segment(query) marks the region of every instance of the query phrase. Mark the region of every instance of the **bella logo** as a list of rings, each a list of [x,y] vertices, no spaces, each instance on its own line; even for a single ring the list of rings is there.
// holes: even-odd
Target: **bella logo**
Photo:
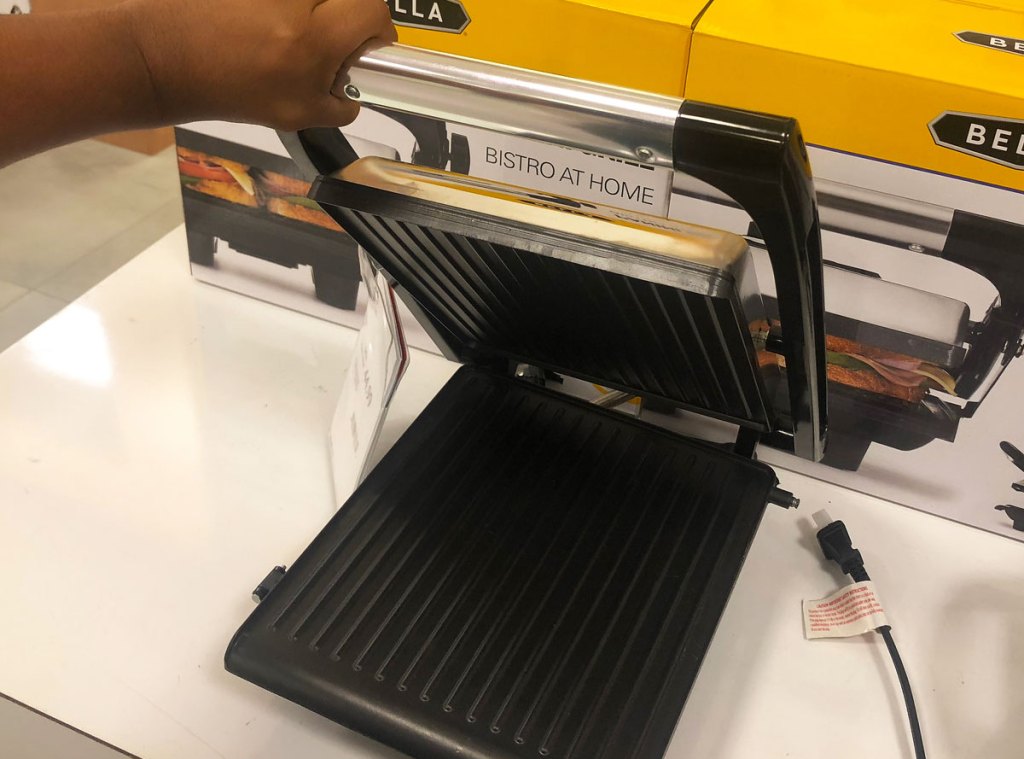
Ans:
[[[956,37],[963,42],[992,49],[1024,56],[1024,40],[1007,37],[991,35],[970,31],[964,31],[955,34]]]
[[[471,20],[460,0],[386,0],[393,20],[396,25],[453,33],[461,33],[469,24]]]
[[[1015,169],[1024,170],[1024,121],[956,112],[946,112],[930,123],[929,128],[936,144]]]

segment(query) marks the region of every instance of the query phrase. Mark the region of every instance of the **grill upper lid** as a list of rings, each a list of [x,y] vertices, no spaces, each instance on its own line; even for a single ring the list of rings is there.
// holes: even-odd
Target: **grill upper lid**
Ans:
[[[765,315],[746,241],[730,233],[532,192],[517,187],[368,157],[350,165],[333,178],[319,180],[312,193],[396,280],[433,324],[457,359],[470,362],[500,358],[532,364],[761,429],[772,428],[772,415],[750,335],[750,326]]]
[[[594,249],[592,258],[578,262],[591,267],[605,257],[608,265],[620,270],[628,264],[630,274],[664,281],[674,285],[689,284],[698,289],[706,282],[724,274],[728,276],[747,263],[748,245],[743,237],[719,230],[528,190],[512,185],[376,158],[367,158],[354,163],[339,173],[338,178],[346,182],[393,193],[397,195],[463,211],[478,216],[483,234],[485,220],[489,217],[540,229],[554,237],[600,244],[606,250]],[[538,254],[558,257],[565,252],[553,246],[535,250]],[[690,272],[697,272],[696,277],[686,278]],[[615,253],[613,257],[601,256],[607,252]]]

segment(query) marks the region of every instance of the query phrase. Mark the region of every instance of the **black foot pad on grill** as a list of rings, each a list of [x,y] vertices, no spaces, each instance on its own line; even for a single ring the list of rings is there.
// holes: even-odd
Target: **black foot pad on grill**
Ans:
[[[653,759],[662,757],[776,481],[770,468],[517,381],[477,369],[462,368],[239,630],[225,657],[229,671],[417,758],[427,759]]]

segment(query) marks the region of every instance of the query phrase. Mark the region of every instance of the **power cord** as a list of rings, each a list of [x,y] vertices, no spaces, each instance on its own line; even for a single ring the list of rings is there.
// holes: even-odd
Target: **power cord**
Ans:
[[[860,551],[854,548],[848,530],[842,521],[833,520],[827,511],[822,510],[812,516],[818,528],[817,538],[822,551],[826,559],[836,562],[840,567],[843,573],[848,575],[856,582],[866,582],[871,579],[864,567],[864,562]],[[926,759],[923,740],[916,707],[909,679],[892,634],[890,626],[886,625],[876,629],[883,638],[894,665],[905,702],[916,759]]]

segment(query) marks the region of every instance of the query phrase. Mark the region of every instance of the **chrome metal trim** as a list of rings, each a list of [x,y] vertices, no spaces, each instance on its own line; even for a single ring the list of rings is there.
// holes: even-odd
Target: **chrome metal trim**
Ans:
[[[954,209],[822,179],[815,179],[814,183],[818,203],[821,226],[823,230],[880,243],[920,253],[940,255],[944,248],[952,224]],[[676,173],[672,191],[695,199],[738,208],[738,204],[723,193],[686,175]]]
[[[683,100],[398,45],[390,45],[365,53],[354,65],[340,75],[333,89],[339,95],[346,94],[362,103],[487,129],[492,131],[661,167],[673,167],[673,145],[674,129]]]
[[[922,253],[941,254],[952,224],[954,210],[944,207],[830,181],[817,180],[816,187],[822,230],[833,231]]]

